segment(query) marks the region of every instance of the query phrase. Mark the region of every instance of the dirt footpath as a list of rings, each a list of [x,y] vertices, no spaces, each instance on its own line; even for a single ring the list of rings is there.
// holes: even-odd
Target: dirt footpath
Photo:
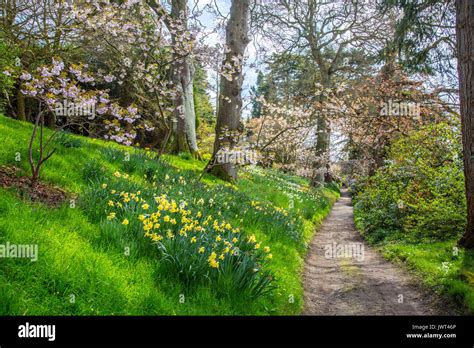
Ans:
[[[305,264],[304,282],[305,294],[304,292],[305,305],[303,314],[308,315],[444,315],[454,314],[446,309],[440,310],[440,308],[446,308],[437,297],[418,287],[407,272],[383,259],[377,252],[364,243],[360,235],[355,229],[353,219],[353,209],[350,196],[347,192],[343,191],[340,200],[336,202],[331,213],[324,222],[311,244]]]

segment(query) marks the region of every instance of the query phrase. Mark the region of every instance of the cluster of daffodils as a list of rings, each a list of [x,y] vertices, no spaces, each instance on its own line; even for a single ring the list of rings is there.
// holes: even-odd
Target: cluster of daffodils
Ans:
[[[288,212],[284,209],[276,206],[273,206],[273,208],[275,211],[280,213],[285,216],[288,216]]]
[[[273,212],[271,211],[276,212],[286,217],[288,216],[288,212],[284,209],[279,207],[272,204],[264,204],[261,202],[252,200],[251,202],[251,206],[255,211],[264,212],[264,214],[267,214]]]
[[[180,245],[185,244],[185,248],[190,252],[200,255],[207,260],[209,267],[218,269],[223,261],[231,257],[237,257],[242,253],[247,253],[259,250],[260,246],[253,235],[246,239],[242,237],[240,229],[233,226],[224,220],[215,219],[210,215],[204,217],[203,211],[199,209],[190,209],[186,201],[177,202],[172,199],[168,199],[165,194],[154,198],[157,209],[153,212],[142,214],[138,217],[143,227],[145,237],[150,238],[153,242],[157,243],[165,250],[169,250],[166,244],[175,243],[177,238]],[[270,250],[267,246],[264,250],[265,258],[272,259]],[[197,208],[203,208],[204,200],[200,199],[197,203]]]
[[[176,249],[181,253],[185,251],[188,257],[197,262],[205,262],[210,269],[220,269],[224,263],[237,261],[244,257],[251,257],[255,259],[255,265],[253,271],[258,271],[264,261],[272,259],[270,247],[264,247],[256,240],[255,236],[245,237],[238,227],[234,227],[227,221],[221,218],[221,214],[215,217],[205,214],[206,205],[212,206],[216,203],[212,197],[206,201],[202,198],[189,203],[183,200],[179,201],[170,198],[166,195],[154,196],[150,203],[145,199],[141,191],[133,192],[120,191],[110,188],[104,183],[102,189],[108,191],[109,198],[107,202],[107,221],[117,221],[123,225],[129,225],[133,221],[139,221],[145,237],[158,245],[158,249],[165,253],[169,253]],[[112,175],[117,178],[128,179],[128,174],[116,172]],[[181,185],[186,181],[180,176],[178,180]],[[167,255],[172,259],[176,259],[175,255]]]
[[[224,189],[211,193],[209,188],[203,190],[204,196],[191,198],[187,200],[181,198],[189,195],[186,189],[178,192],[172,189],[179,185],[179,188],[189,185],[184,177],[163,175],[157,180],[159,187],[151,189],[142,187],[142,192],[134,183],[136,178],[130,178],[127,173],[115,172],[110,182],[101,184],[101,189],[97,194],[102,197],[106,211],[106,219],[114,226],[121,225],[127,238],[137,238],[137,233],[143,235],[150,243],[143,243],[143,247],[156,250],[163,272],[167,272],[187,283],[203,282],[212,284],[215,290],[227,294],[230,288],[243,296],[260,296],[273,283],[273,275],[265,266],[273,257],[270,248],[258,241],[255,235],[249,235],[233,224],[236,221],[244,225],[245,214],[238,213],[244,219],[229,219],[241,205],[235,201],[235,197],[221,194],[228,191]],[[161,194],[155,194],[158,189]],[[249,204],[247,209],[252,210]]]

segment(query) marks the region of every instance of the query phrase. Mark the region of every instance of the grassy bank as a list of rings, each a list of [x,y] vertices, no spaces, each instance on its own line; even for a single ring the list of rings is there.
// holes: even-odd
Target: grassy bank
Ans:
[[[123,147],[110,142],[65,134],[55,139],[56,152],[44,166],[42,173],[43,181],[67,190],[68,198],[60,207],[54,208],[31,202],[14,189],[0,188],[0,243],[37,244],[40,248],[37,262],[18,258],[0,259],[0,315],[167,315],[298,314],[303,309],[301,275],[305,250],[314,230],[328,212],[338,193],[337,187],[310,188],[306,180],[270,170],[249,169],[242,173],[240,182],[233,186],[208,175],[197,180],[205,163],[182,156],[166,156],[158,160],[152,153]],[[243,243],[255,239],[255,248],[266,252],[261,272],[266,272],[272,281],[266,292],[258,296],[228,291],[229,285],[221,281],[209,282],[200,276],[200,269],[193,273],[176,272],[177,261],[165,262],[154,241],[144,236],[142,216],[160,209],[158,197],[182,205],[192,219],[203,225],[205,217],[227,222]],[[0,151],[0,166],[15,166],[21,169],[21,175],[28,175],[27,146],[32,126],[0,115],[0,133],[2,140]],[[141,204],[124,203],[125,199],[138,196]],[[191,282],[189,276],[196,276],[199,280]],[[182,255],[181,264],[190,260]],[[178,234],[169,240],[179,240]],[[194,247],[191,241],[186,247]],[[163,228],[168,222],[161,221]]]

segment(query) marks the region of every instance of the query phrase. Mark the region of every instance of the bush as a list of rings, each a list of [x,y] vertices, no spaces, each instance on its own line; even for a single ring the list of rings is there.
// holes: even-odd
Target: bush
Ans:
[[[466,208],[464,189],[463,165],[461,155],[460,131],[451,125],[439,124],[426,127],[396,141],[390,149],[388,164],[382,168],[372,177],[367,178],[358,183],[355,208],[357,225],[373,242],[393,237],[402,237],[411,240],[447,240],[460,235],[464,229],[466,218],[465,214]]]

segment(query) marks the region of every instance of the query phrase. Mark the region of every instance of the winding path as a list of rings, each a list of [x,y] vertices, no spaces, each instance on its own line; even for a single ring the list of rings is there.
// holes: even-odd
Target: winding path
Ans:
[[[340,199],[335,204],[331,213],[326,219],[312,242],[305,264],[304,283],[305,315],[427,315],[448,314],[446,310],[440,311],[441,306],[437,297],[416,286],[410,276],[400,268],[386,261],[374,250],[363,242],[362,238],[355,228],[353,221],[353,209],[350,196],[347,191],[343,191]],[[346,255],[342,254],[341,247],[346,247]],[[363,247],[363,253],[354,253],[354,250],[361,251]],[[350,252],[349,247],[352,247],[352,258]],[[339,254],[333,251],[339,249]]]

